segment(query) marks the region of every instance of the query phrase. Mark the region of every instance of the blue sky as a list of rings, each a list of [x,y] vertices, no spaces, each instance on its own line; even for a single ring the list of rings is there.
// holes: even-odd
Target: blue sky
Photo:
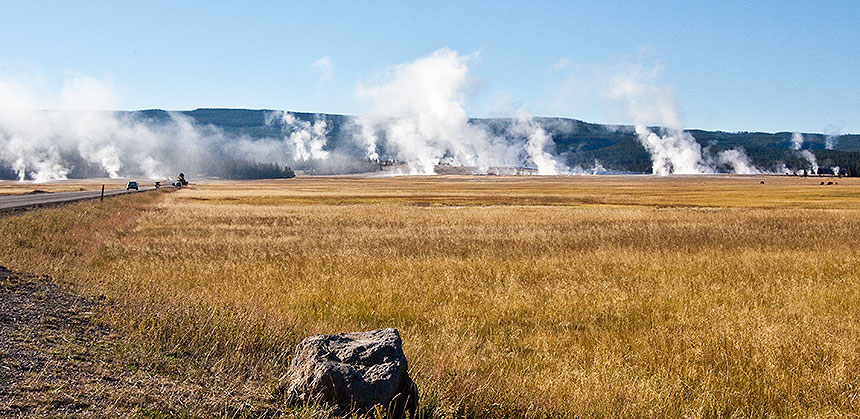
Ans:
[[[70,77],[89,76],[104,81],[117,93],[121,109],[224,107],[268,108],[315,112],[360,113],[365,106],[355,94],[357,84],[380,77],[388,67],[420,58],[444,46],[470,57],[466,107],[471,116],[496,116],[512,106],[525,106],[535,115],[562,116],[613,124],[631,123],[623,113],[613,112],[600,95],[599,75],[628,65],[657,70],[652,82],[673,91],[684,126],[703,129],[825,132],[832,131],[860,133],[860,1],[754,1],[720,2],[666,1],[644,2],[567,1],[521,2],[438,1],[422,3],[369,1],[335,2],[135,2],[13,1],[0,3],[0,77],[21,83],[37,93],[51,94]],[[330,63],[329,74],[317,61],[325,56]]]

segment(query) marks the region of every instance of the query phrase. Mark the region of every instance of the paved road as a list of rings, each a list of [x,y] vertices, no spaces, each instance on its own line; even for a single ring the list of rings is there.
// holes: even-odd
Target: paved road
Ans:
[[[7,195],[0,195],[0,211],[11,210],[37,206],[48,205],[99,198],[101,191],[96,191],[64,192],[29,194]],[[129,193],[143,192],[156,189],[153,187],[142,187],[139,191],[119,189],[104,190],[105,197]]]

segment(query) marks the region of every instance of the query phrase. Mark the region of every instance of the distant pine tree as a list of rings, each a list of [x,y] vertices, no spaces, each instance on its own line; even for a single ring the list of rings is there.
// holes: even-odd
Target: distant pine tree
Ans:
[[[241,180],[264,179],[289,178],[296,177],[294,172],[289,166],[281,166],[275,163],[261,163],[253,161],[243,160],[229,160],[216,163],[216,175],[223,179]]]

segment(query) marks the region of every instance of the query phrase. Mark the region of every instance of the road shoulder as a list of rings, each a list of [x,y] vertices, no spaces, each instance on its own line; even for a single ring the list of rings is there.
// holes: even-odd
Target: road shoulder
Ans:
[[[105,301],[77,295],[49,278],[13,272],[0,266],[0,417],[133,416],[179,416],[204,417],[219,411],[238,413],[248,406],[245,402],[228,397],[221,400],[212,397],[213,390],[188,380],[150,370],[126,357],[118,356],[123,344],[120,336],[98,320],[98,312]],[[271,416],[275,411],[258,411],[250,412],[254,417]]]

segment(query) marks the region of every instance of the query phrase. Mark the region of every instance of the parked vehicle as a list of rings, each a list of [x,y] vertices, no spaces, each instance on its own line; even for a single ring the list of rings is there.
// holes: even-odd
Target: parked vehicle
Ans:
[[[134,181],[129,181],[126,186],[126,190],[132,190],[130,189],[139,190],[138,182]]]

